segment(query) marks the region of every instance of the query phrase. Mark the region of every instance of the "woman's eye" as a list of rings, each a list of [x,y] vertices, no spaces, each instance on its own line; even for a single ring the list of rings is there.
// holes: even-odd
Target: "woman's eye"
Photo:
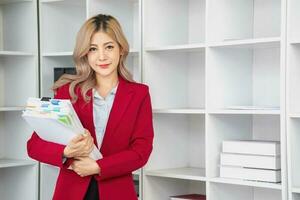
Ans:
[[[91,51],[96,51],[96,48],[94,47],[92,47],[88,50]]]
[[[115,47],[111,45],[110,45],[106,47],[108,50],[111,50]]]

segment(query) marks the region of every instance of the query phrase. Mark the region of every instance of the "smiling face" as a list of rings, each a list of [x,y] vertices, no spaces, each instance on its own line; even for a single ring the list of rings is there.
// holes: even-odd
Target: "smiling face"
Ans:
[[[113,76],[117,77],[118,73],[117,69],[119,64],[120,56],[120,48],[117,42],[112,39],[109,35],[101,31],[99,31],[94,34],[91,39],[89,51],[87,55],[88,59],[88,62],[91,67],[95,72],[97,78],[106,78],[113,77]]]

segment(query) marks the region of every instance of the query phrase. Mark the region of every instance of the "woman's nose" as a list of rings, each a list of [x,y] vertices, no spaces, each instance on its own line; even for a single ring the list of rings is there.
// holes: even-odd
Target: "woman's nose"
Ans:
[[[101,60],[105,60],[107,56],[106,55],[104,50],[102,49],[99,50],[98,59]]]

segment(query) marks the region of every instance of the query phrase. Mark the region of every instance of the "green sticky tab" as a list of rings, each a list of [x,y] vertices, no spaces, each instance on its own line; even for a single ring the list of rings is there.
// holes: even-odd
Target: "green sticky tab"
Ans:
[[[71,126],[71,122],[68,116],[62,116],[57,119],[64,124],[69,126],[70,124]]]

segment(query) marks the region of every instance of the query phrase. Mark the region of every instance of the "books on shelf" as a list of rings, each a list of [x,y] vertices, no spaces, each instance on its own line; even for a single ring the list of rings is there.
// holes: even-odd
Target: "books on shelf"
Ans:
[[[220,156],[220,177],[227,178],[234,178],[248,180],[270,182],[276,183],[281,182],[281,178],[280,149],[280,143],[276,141],[246,140],[231,140],[227,141],[222,141],[222,152]]]
[[[258,169],[254,168],[250,168],[231,166],[221,166],[220,169],[220,177],[227,178],[235,178],[240,179],[257,181],[270,182],[277,183],[281,182],[281,170]]]
[[[250,140],[229,140],[227,141],[223,141],[222,146],[222,151],[225,153],[250,154],[253,155],[260,155],[279,156],[280,154],[280,142],[274,141],[270,141]]]
[[[206,200],[206,196],[205,195],[197,194],[186,194],[184,195],[170,196],[170,200]]]
[[[280,158],[280,156],[274,156],[254,155],[241,154],[225,153],[221,153],[221,165],[234,166],[238,166],[252,168],[272,169],[276,170],[281,169]]]

